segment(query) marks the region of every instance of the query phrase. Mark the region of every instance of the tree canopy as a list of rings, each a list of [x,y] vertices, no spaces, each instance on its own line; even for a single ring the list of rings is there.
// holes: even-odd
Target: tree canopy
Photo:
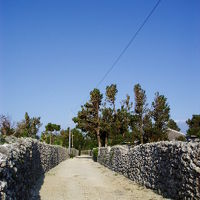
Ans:
[[[134,87],[134,91],[135,103],[133,108],[133,104],[129,95],[121,102],[121,105],[118,109],[116,106],[116,97],[118,90],[116,84],[112,84],[106,87],[105,96],[104,102],[102,104],[103,96],[99,90],[95,89],[90,92],[90,98],[81,108],[76,117],[72,118],[78,128],[87,133],[86,134],[96,138],[98,142],[98,146],[104,146],[117,144],[122,143],[133,143],[136,141],[140,143],[143,143],[168,139],[166,134],[167,126],[170,116],[170,108],[167,102],[167,98],[163,95],[161,95],[157,92],[155,95],[154,101],[152,103],[152,107],[148,109],[147,99],[145,91],[138,83]]]
[[[156,92],[153,102],[148,107],[146,93],[139,83],[133,87],[133,96],[134,102],[131,101],[131,96],[127,94],[121,102],[117,101],[117,96],[118,90],[116,84],[110,84],[105,89],[105,96],[96,88],[91,91],[89,100],[84,103],[81,107],[77,114],[73,119],[74,123],[76,124],[76,128],[72,129],[71,132],[73,140],[73,146],[78,149],[90,149],[97,146],[99,147],[103,146],[119,144],[139,144],[164,140],[168,140],[167,127],[179,131],[181,131],[174,120],[170,118],[170,107],[165,96]],[[0,130],[1,136],[13,135],[17,137],[27,137],[38,138],[38,133],[41,126],[40,117],[30,117],[28,113],[26,112],[23,120],[17,123],[16,128],[11,122],[9,117],[2,115],[0,117]],[[64,129],[61,130],[61,126],[54,123],[47,123],[45,128],[40,137],[41,141],[51,144],[61,145],[64,147],[68,147],[69,143],[69,134],[70,128]],[[187,120],[189,128],[186,135],[196,135],[200,138],[200,115],[193,115],[192,118]]]
[[[4,136],[9,135],[7,136],[12,135],[13,135],[15,130],[14,129],[12,123],[11,125],[11,121],[9,117],[4,115],[1,115],[0,118],[0,133]]]
[[[173,119],[170,119],[168,122],[167,126],[169,126],[167,127],[177,131],[180,131],[180,129],[177,124]]]
[[[37,132],[38,134],[39,129],[42,125],[42,123],[40,121],[40,117],[36,117],[30,118],[27,112],[25,114],[24,120],[21,120],[23,121],[17,123],[17,127],[16,128],[15,133],[14,135],[18,137],[27,137],[38,138]]]
[[[192,118],[187,120],[186,123],[188,124],[189,128],[187,131],[187,135],[189,136],[194,135],[200,138],[200,115],[196,115],[198,114],[194,115],[193,114]]]
[[[87,132],[90,134],[95,134],[97,138],[99,148],[100,146],[101,148],[100,129],[100,108],[102,101],[103,96],[98,89],[95,88],[94,90],[90,92],[90,99],[89,101],[85,103],[85,105],[81,107],[81,111],[79,111],[77,117],[74,117],[73,120],[77,125],[77,128],[81,129],[83,132]]]

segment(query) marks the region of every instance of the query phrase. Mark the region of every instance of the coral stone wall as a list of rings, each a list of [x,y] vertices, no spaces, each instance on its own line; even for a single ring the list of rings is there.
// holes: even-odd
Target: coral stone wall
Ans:
[[[16,139],[15,143],[0,145],[0,199],[30,199],[30,194],[32,186],[33,186],[38,178],[43,174],[60,163],[61,162],[69,157],[67,149],[60,146],[55,146],[42,143],[34,139],[27,138],[25,139]]]
[[[133,147],[123,146],[117,146],[99,149],[98,162],[111,169],[122,174],[132,180],[138,183],[154,190],[166,197],[174,199],[200,199],[200,143],[172,142],[159,142],[157,143],[150,143]]]

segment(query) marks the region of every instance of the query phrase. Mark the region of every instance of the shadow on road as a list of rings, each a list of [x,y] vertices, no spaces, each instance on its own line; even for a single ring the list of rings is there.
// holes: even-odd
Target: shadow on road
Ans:
[[[34,186],[33,185],[30,193],[31,193],[31,197],[28,199],[33,200],[41,200],[40,193],[41,188],[44,182],[45,174],[41,174],[40,176],[35,183]],[[78,156],[75,158],[82,159],[92,159],[92,157],[88,155],[80,155],[82,156]],[[42,173],[44,173],[43,171]]]
[[[36,182],[31,191],[31,196],[30,200],[41,200],[40,194],[40,190],[44,182],[44,177],[46,176],[42,175],[41,176]]]

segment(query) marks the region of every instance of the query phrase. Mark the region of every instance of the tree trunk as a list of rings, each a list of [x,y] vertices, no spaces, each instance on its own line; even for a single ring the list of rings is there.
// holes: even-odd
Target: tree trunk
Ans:
[[[97,113],[97,118],[98,126],[96,130],[97,132],[98,148],[99,147],[100,148],[101,147],[101,143],[100,132],[100,126],[99,113],[99,106],[97,103],[96,107]]]
[[[52,135],[50,132],[50,144],[52,143],[52,139],[51,141],[52,137],[51,139]]]
[[[97,135],[98,147],[100,148],[101,147],[101,143],[100,134],[99,127],[97,130]]]
[[[141,135],[140,136],[141,144],[145,143],[143,141],[143,132],[142,127],[140,133]]]
[[[145,143],[143,141],[143,127],[142,129],[143,120],[141,118],[140,131],[140,140],[141,144]]]
[[[113,103],[113,109],[115,116],[116,114],[116,112],[115,103]]]

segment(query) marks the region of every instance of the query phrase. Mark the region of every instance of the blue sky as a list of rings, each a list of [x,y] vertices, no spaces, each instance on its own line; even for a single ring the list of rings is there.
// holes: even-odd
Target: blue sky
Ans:
[[[55,0],[22,0],[0,0],[0,7],[0,114],[9,114],[14,122],[23,119],[24,113],[28,112],[30,116],[40,116],[44,125],[49,122],[61,124],[62,128],[73,125],[71,118],[76,114],[80,107],[87,99],[89,92],[94,88],[127,43],[156,2],[155,0],[114,0],[104,1],[87,0],[83,1]],[[154,93],[158,91],[167,97],[171,108],[171,117],[181,123],[195,114],[200,114],[200,95],[199,88],[200,66],[200,0],[163,0],[151,18],[118,64],[99,87],[103,93],[107,84],[116,83],[119,91],[117,97],[118,105],[128,92],[133,101],[133,85],[139,82],[146,91],[149,104],[153,101]]]

